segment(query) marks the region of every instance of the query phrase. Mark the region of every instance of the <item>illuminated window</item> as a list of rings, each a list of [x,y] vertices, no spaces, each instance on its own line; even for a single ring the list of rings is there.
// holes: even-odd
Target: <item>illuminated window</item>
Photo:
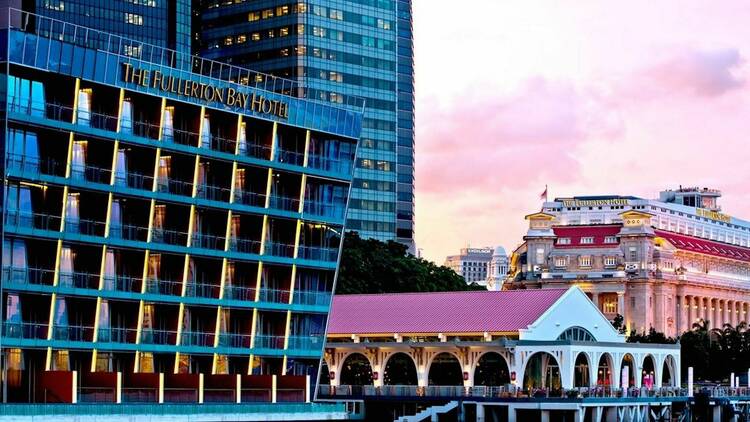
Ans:
[[[259,41],[261,39],[260,34],[256,32],[257,33],[252,33],[251,36],[252,41]]]
[[[299,35],[304,35],[305,31],[305,25],[303,24],[298,24],[296,28],[298,36]]]
[[[614,313],[618,312],[617,309],[617,297],[614,295],[609,295],[607,296],[603,296],[602,311],[605,313]]]
[[[591,267],[592,263],[592,261],[591,256],[580,256],[579,259],[579,267],[583,268],[587,268]]]
[[[281,27],[279,31],[279,36],[283,37],[289,35],[289,27]]]
[[[280,50],[280,56],[284,57],[288,57],[290,53],[289,49],[287,48],[285,48]]]
[[[65,5],[63,1],[61,0],[45,0],[44,3],[44,8],[46,9],[58,11],[65,11]]]
[[[289,14],[289,6],[285,6],[280,6],[276,8],[276,16],[281,16]]]
[[[326,32],[325,28],[314,26],[313,29],[313,35],[315,36],[322,37],[326,37]]]
[[[565,257],[556,257],[555,260],[555,267],[559,268],[563,268],[567,267],[567,258]]]
[[[260,12],[256,12],[250,12],[248,16],[248,21],[252,22],[255,21],[260,20],[261,18]]]
[[[267,38],[273,38],[275,37],[275,33],[273,29],[269,29],[267,33]]]
[[[129,13],[125,13],[125,23],[141,26],[143,25],[143,16],[139,15],[140,14]]]
[[[262,19],[266,19],[274,17],[274,10],[272,9],[265,9],[267,10],[263,10],[261,14],[262,18]]]
[[[377,22],[378,29],[379,28],[386,30],[390,30],[391,28],[391,23],[388,21],[382,19],[378,19]]]
[[[245,43],[247,40],[247,36],[244,34],[242,35],[237,36],[237,42],[238,44]]]
[[[295,12],[298,13],[303,14],[307,12],[307,5],[304,3],[298,3],[295,8]]]
[[[567,237],[560,237],[562,238],[558,238],[556,242],[559,245],[568,245],[571,243],[571,239]]]
[[[604,242],[608,244],[612,244],[617,243],[617,237],[615,236],[606,236]]]
[[[604,258],[604,263],[605,267],[613,267],[617,265],[617,261],[616,257],[608,256]]]
[[[343,12],[339,10],[330,9],[329,18],[337,20],[343,20]]]
[[[233,44],[233,37],[231,36],[229,36],[224,39],[224,44],[225,46],[229,46]]]
[[[592,237],[582,237],[581,240],[581,244],[593,244],[594,242],[594,238]]]
[[[342,74],[332,71],[330,73],[329,80],[331,81],[338,82],[342,82],[343,80]]]

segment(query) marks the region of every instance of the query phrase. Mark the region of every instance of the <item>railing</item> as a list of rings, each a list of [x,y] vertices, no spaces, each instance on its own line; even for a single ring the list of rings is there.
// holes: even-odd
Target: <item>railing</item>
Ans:
[[[193,346],[208,347],[213,347],[214,343],[215,333],[199,332],[187,331],[183,331],[180,336],[180,344],[183,345]]]
[[[305,402],[305,390],[298,388],[277,388],[277,402]]]
[[[84,110],[78,108],[76,123],[80,125],[84,125],[88,124],[89,127],[110,131],[116,131],[118,123],[118,116],[110,115],[103,113]]]
[[[196,188],[196,193],[198,198],[224,202],[228,202],[231,194],[231,190],[223,187],[210,185],[206,184],[198,184]]]
[[[23,284],[42,285],[46,285],[50,286],[53,284],[55,271],[50,269],[7,266],[3,266],[2,271],[3,283]]]
[[[108,343],[133,344],[136,342],[137,336],[137,330],[135,329],[119,327],[99,327],[97,334],[97,342]]]
[[[122,401],[125,403],[156,403],[158,400],[159,388],[138,388],[122,387]]]
[[[204,388],[203,393],[204,403],[232,403],[236,401],[236,396],[237,392],[236,389],[230,389]]]
[[[48,335],[48,323],[11,322],[5,321],[7,322],[3,322],[3,337],[22,339],[47,339]]]
[[[290,293],[288,290],[282,290],[262,288],[259,293],[259,301],[263,302],[278,303],[289,303]]]
[[[319,395],[325,397],[366,397],[370,396],[393,397],[419,397],[464,398],[529,399],[565,398],[570,399],[601,398],[646,397],[687,397],[687,389],[679,387],[641,388],[579,387],[571,389],[559,389],[555,390],[543,389],[526,390],[516,386],[424,386],[402,385],[386,385],[378,387],[371,385],[343,385],[339,386],[321,385],[319,389]],[[733,396],[742,396],[748,394],[748,390],[743,392],[739,388],[727,393]],[[721,394],[715,389],[707,389],[707,393],[719,398],[716,394]]]
[[[67,287],[86,289],[98,289],[100,280],[100,274],[96,273],[74,272],[59,272],[58,286]]]
[[[268,145],[256,144],[251,142],[245,143],[240,142],[238,150],[239,155],[243,155],[260,159],[266,160],[270,160],[272,148]]]
[[[141,343],[145,344],[160,345],[176,345],[177,331],[158,330],[154,329],[144,328],[141,333]]]
[[[299,210],[299,198],[288,197],[275,195],[271,195],[269,199],[269,207],[275,209],[287,211],[298,212]]]
[[[176,144],[184,145],[188,146],[197,147],[200,138],[198,133],[186,130],[163,127],[162,130],[162,140],[166,142],[172,142]]]
[[[265,335],[260,334],[254,336],[254,348],[267,349],[284,349],[285,336]]]
[[[61,217],[40,213],[26,212],[10,209],[6,211],[4,226],[29,228],[48,231],[59,231],[60,227]]]
[[[328,158],[320,155],[310,154],[308,157],[308,167],[312,168],[336,173],[346,175],[351,175],[353,170],[354,162],[353,160],[347,160]]]
[[[159,137],[160,129],[159,125],[148,122],[134,120],[126,118],[123,118],[120,127],[120,132],[152,140],[157,140]]]
[[[310,351],[318,350],[322,348],[324,340],[323,341],[323,336],[317,335],[299,336],[293,335],[288,336],[288,343],[287,348],[291,350]]]
[[[343,204],[335,204],[316,201],[305,200],[304,205],[304,213],[316,216],[327,217],[339,219],[344,219],[345,207]]]
[[[238,190],[235,190],[234,195],[234,201],[239,204],[258,207],[265,207],[266,201],[266,195],[264,194]]]
[[[255,301],[255,298],[257,289],[254,287],[250,287],[231,285],[225,285],[224,290],[224,299],[247,301]]]
[[[252,336],[247,334],[233,333],[220,333],[219,338],[219,346],[237,348],[250,348]]]
[[[99,184],[109,184],[111,180],[111,170],[109,169],[96,167],[84,164],[71,163],[71,178]]]
[[[210,136],[202,138],[202,142],[201,146],[215,151],[229,153],[234,154],[235,152],[237,143],[236,140],[226,138],[211,134]]]
[[[321,306],[327,306],[331,303],[332,294],[328,292],[319,292],[309,291],[297,290],[294,292],[294,296],[293,303],[296,304],[306,305]]]
[[[294,245],[272,242],[266,242],[264,250],[265,255],[269,255],[273,256],[282,257],[292,258],[294,255]]]
[[[109,236],[111,238],[145,242],[148,238],[148,228],[145,227],[127,224],[123,225],[118,223],[110,223]]]
[[[339,248],[322,247],[306,246],[300,245],[298,249],[298,258],[302,259],[322,261],[329,262],[337,262],[338,256]]]
[[[104,275],[104,284],[103,286],[104,290],[115,291],[139,293],[141,292],[141,288],[142,278],[123,275]]]
[[[158,192],[167,193],[183,196],[192,196],[193,192],[193,185],[191,182],[183,181],[171,178],[161,177],[157,179],[157,188]]]
[[[270,402],[272,398],[272,389],[268,388],[242,388],[240,393],[241,397],[241,402],[246,403],[251,403]]]
[[[53,324],[52,329],[52,340],[59,340],[81,342],[93,342],[94,327],[88,326],[62,325],[57,325]]]
[[[27,100],[25,101],[17,97],[10,97],[7,107],[9,112],[23,114],[35,117],[42,117],[58,121],[72,123],[73,111],[72,107],[54,103],[49,103]]]
[[[276,154],[275,161],[279,162],[299,166],[304,166],[304,158],[305,154],[303,152],[299,152],[280,149],[276,149]]]
[[[220,286],[216,284],[204,283],[196,283],[188,282],[186,288],[186,296],[191,297],[218,298],[219,294]]]
[[[260,241],[238,238],[230,238],[230,251],[249,254],[260,254],[261,245]]]
[[[77,234],[103,237],[105,233],[106,222],[86,219],[70,218],[66,218],[65,223],[65,232],[72,233],[77,233]]]
[[[6,167],[9,172],[13,171],[30,174],[37,176],[42,175],[47,175],[60,177],[64,177],[66,169],[65,163],[49,158],[44,158],[34,157],[9,153],[6,162]]]
[[[145,190],[151,190],[153,187],[153,183],[154,179],[153,176],[134,172],[124,172],[118,169],[115,173],[115,186],[126,186],[134,189]]]
[[[114,403],[116,399],[116,388],[108,387],[80,387],[78,390],[78,399],[84,403],[91,403],[95,402],[102,403]]]
[[[180,281],[175,281],[165,280],[161,279],[149,278],[146,285],[146,293],[176,296],[181,296],[183,283]]]
[[[226,242],[226,237],[198,233],[194,233],[192,236],[191,246],[197,248],[217,250],[224,250]]]
[[[152,241],[158,243],[181,246],[186,246],[187,244],[188,233],[173,230],[169,230],[160,228],[152,228]]]

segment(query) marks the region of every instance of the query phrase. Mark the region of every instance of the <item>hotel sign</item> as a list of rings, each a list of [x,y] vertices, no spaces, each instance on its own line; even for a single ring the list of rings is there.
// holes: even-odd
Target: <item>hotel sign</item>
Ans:
[[[714,211],[709,210],[701,208],[696,208],[696,215],[702,217],[721,222],[727,223],[731,223],[731,217],[728,215]]]
[[[611,198],[609,199],[583,200],[577,199],[563,199],[562,201],[564,206],[569,208],[574,207],[615,206],[629,205],[629,200],[621,198]]]
[[[124,82],[173,94],[184,97],[200,100],[210,104],[219,104],[260,114],[270,115],[285,119],[289,118],[289,107],[288,103],[277,100],[270,99],[255,93],[245,93],[231,87],[218,87],[214,85],[176,77],[171,75],[166,75],[158,70],[150,70],[138,68],[129,63],[123,63],[122,76]]]

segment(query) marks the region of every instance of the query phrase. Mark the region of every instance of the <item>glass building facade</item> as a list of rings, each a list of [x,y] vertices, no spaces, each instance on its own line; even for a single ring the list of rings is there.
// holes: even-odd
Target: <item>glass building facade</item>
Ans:
[[[158,46],[173,49],[187,54],[191,50],[191,0],[8,0],[11,7],[67,22],[135,39]]]
[[[350,96],[363,96],[366,104],[361,143],[356,165],[354,184],[346,228],[383,240],[398,240],[413,247],[414,225],[414,99],[412,12],[411,0],[308,0],[300,1],[278,0],[201,0],[199,17],[194,22],[195,40],[194,51],[203,56],[301,81],[310,97],[344,105],[352,103]]]
[[[18,11],[0,35],[3,136],[2,152],[2,316],[3,398],[9,402],[285,402],[306,401],[322,355],[325,326],[341,248],[341,242],[363,112],[303,97],[295,83],[101,32]]]

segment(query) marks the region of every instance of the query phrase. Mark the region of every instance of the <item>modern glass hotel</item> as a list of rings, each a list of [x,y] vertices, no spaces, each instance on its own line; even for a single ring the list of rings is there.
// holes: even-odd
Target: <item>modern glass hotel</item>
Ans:
[[[6,127],[3,145],[2,306],[3,399],[8,402],[195,402],[307,402],[318,370],[331,294],[337,269],[356,150],[362,124],[362,111],[299,97],[303,91],[292,82],[32,14],[13,11],[0,34],[6,100],[1,114]]]

